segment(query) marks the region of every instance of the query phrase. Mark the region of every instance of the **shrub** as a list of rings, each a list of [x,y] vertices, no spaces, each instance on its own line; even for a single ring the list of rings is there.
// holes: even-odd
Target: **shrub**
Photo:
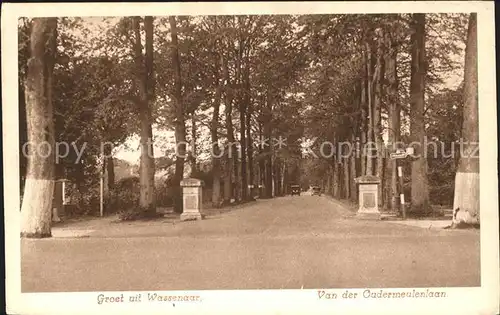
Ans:
[[[446,206],[452,206],[453,204],[454,192],[454,182],[452,182],[447,184],[439,186],[430,186],[429,188],[430,200],[432,204],[434,204]]]
[[[82,195],[82,201],[83,207],[79,208],[78,214],[91,215],[96,215],[100,213],[100,190],[97,188],[91,188],[86,193]]]
[[[75,217],[83,215],[95,215],[99,214],[100,202],[100,193],[98,188],[92,187],[83,186],[77,187],[77,185],[69,185],[67,194],[69,197],[69,204],[72,206],[67,208],[72,210],[64,214],[67,217]]]
[[[105,201],[106,208],[105,211],[107,214],[114,213],[124,213],[133,212],[137,209],[139,205],[140,191],[139,178],[134,176],[130,176],[122,179],[116,183],[114,188],[110,191]]]
[[[140,193],[140,181],[139,177],[135,176],[128,176],[130,177],[125,177],[119,180],[115,185],[113,189],[114,190],[128,190]]]
[[[169,207],[173,205],[173,193],[171,187],[169,187],[165,181],[160,181],[155,185],[155,189],[156,205],[159,207]]]

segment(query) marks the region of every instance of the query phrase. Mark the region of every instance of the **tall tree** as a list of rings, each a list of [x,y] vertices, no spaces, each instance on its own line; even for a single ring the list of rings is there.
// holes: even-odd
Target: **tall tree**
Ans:
[[[106,192],[108,192],[112,190],[114,186],[115,180],[114,164],[112,152],[113,148],[109,145],[105,145],[103,148],[103,153],[104,157],[103,164],[103,168],[102,172],[105,177],[105,188]]]
[[[386,48],[385,61],[387,79],[386,94],[389,109],[388,130],[388,139],[393,148],[396,143],[400,141],[400,121],[401,107],[399,102],[398,93],[397,62],[397,47],[394,42],[394,38],[390,32],[385,32],[385,44]],[[387,204],[390,205],[392,210],[397,209],[398,181],[396,160],[393,160],[387,164],[387,172],[388,176],[386,176],[387,190],[389,190]]]
[[[136,68],[136,77],[140,100],[139,109],[140,131],[140,147],[141,151],[140,160],[140,196],[139,205],[141,209],[147,215],[152,215],[156,213],[154,186],[154,178],[155,168],[153,152],[153,139],[151,123],[152,123],[151,110],[151,104],[153,100],[154,92],[153,61],[153,18],[149,16],[144,17],[145,41],[145,58],[142,54],[143,48],[141,41],[141,26],[140,28],[141,17],[133,17],[133,28],[135,37],[134,48]]]
[[[197,147],[196,143],[198,131],[197,133],[197,119],[196,108],[191,114],[191,147],[190,160],[192,173],[196,174],[198,170],[197,169]]]
[[[19,71],[18,82],[19,117],[19,153],[28,140],[27,131],[27,125],[25,93],[25,82],[27,74],[28,63],[27,62],[30,57],[30,41],[32,22],[26,18],[21,18],[18,33],[19,48],[18,57],[18,67]],[[20,190],[22,195],[24,190],[24,186],[27,168],[27,157],[23,154],[19,154],[20,166]]]
[[[213,176],[212,193],[212,205],[216,208],[220,206],[221,188],[221,166],[220,157],[219,138],[218,133],[220,114],[220,108],[222,89],[220,82],[220,77],[219,73],[220,61],[217,54],[215,60],[215,65],[216,65],[214,73],[215,89],[215,94],[213,102],[213,112],[211,126],[212,155],[212,172]]]
[[[366,160],[366,175],[373,175],[373,148],[374,132],[373,134],[374,126],[374,121],[373,86],[372,82],[373,74],[373,54],[371,46],[371,42],[368,40],[365,45],[366,49],[365,52],[366,60],[365,58],[366,74],[366,84],[367,102],[368,106],[367,109],[368,119],[366,134],[367,134],[366,139],[369,145]]]
[[[462,225],[474,225],[479,224],[480,220],[479,187],[479,142],[478,109],[478,85],[477,62],[477,13],[471,13],[469,19],[465,57],[464,80],[464,90],[463,123],[462,130],[463,150],[461,147],[460,154],[461,154],[455,180],[454,204],[453,207],[454,211],[453,218],[452,227],[458,227]]]
[[[365,149],[365,145],[367,141],[368,128],[367,119],[366,120],[368,107],[367,102],[366,73],[366,67],[363,66],[361,72],[362,73],[360,81],[360,111],[361,115],[360,120],[360,150],[359,154],[360,158],[360,172],[361,176],[366,175],[367,173],[367,159]],[[365,64],[364,52],[363,54],[363,65]]]
[[[21,211],[22,217],[21,236],[29,238],[51,237],[52,200],[54,188],[54,179],[55,163],[54,156],[55,138],[53,118],[53,99],[52,95],[53,81],[53,71],[56,53],[57,23],[57,18],[34,18],[32,24],[30,43],[30,57],[28,61],[27,76],[25,91],[27,122],[27,136],[32,148],[45,148],[44,152],[37,152],[40,150],[33,150],[29,152],[26,181]]]
[[[226,161],[225,166],[224,193],[224,203],[229,204],[234,195],[233,182],[233,177],[236,163],[234,154],[237,148],[235,142],[232,116],[233,110],[233,101],[231,93],[231,83],[229,73],[227,58],[224,58],[223,65],[223,74],[225,83],[224,86],[224,94],[225,116],[225,121],[227,136],[227,152],[225,152]]]
[[[173,96],[174,114],[175,118],[174,122],[176,145],[176,159],[174,181],[173,185],[175,190],[174,197],[174,211],[178,213],[182,213],[182,197],[180,185],[184,171],[184,163],[186,152],[186,139],[185,112],[182,96],[182,89],[181,72],[179,56],[179,50],[178,35],[176,21],[176,17],[172,16],[169,16],[169,21],[171,32],[172,49],[171,54],[172,66],[174,70],[174,91]]]
[[[241,197],[243,201],[247,200],[248,183],[247,178],[247,157],[246,128],[251,128],[247,124],[247,110],[250,97],[249,93],[250,91],[246,88],[248,85],[247,81],[249,76],[248,62],[246,62],[246,65],[241,74],[242,78],[240,81],[245,83],[242,83],[243,89],[241,89],[243,96],[240,96],[239,101],[240,134],[241,156]],[[242,40],[240,40],[240,57],[242,58],[243,53]]]
[[[254,152],[252,136],[251,130],[252,122],[252,104],[250,104],[250,92],[251,94],[250,86],[249,71],[246,71],[245,82],[245,91],[247,99],[247,107],[248,105],[246,116],[246,136],[247,148],[246,152],[248,157],[248,183],[251,185],[255,185],[254,178],[254,161],[253,156]],[[250,190],[249,200],[253,200],[252,190]]]
[[[383,87],[383,81],[385,77],[384,49],[383,36],[383,31],[379,28],[376,33],[377,39],[376,38],[377,47],[376,52],[375,69],[372,81],[374,86],[373,90],[374,94],[373,109],[373,127],[374,139],[377,147],[376,172],[376,176],[379,177],[382,183],[378,185],[379,206],[382,206],[384,201],[383,194],[383,188],[384,152],[384,143],[382,137],[382,119],[381,115],[382,111]]]
[[[344,189],[344,196],[346,199],[350,198],[351,194],[350,187],[351,189],[350,182],[350,170],[349,163],[350,159],[349,156],[343,155],[346,157],[344,157],[342,162],[343,166],[344,181],[343,185]],[[347,155],[347,152],[342,153]],[[348,149],[344,150],[347,151],[347,150]]]
[[[272,198],[273,194],[273,169],[272,146],[271,147],[272,139],[272,119],[273,99],[267,91],[265,99],[265,108],[263,109],[264,113],[263,136],[263,149],[265,157],[264,185],[265,197],[268,198]]]
[[[429,201],[429,194],[427,172],[427,158],[424,154],[424,140],[426,135],[425,128],[424,114],[425,108],[425,80],[427,68],[426,63],[425,36],[425,14],[418,13],[413,15],[410,24],[412,30],[411,39],[411,71],[410,94],[410,137],[413,143],[415,158],[412,163],[411,180],[411,212],[415,214],[422,215],[426,214],[429,210],[430,206]]]
[[[351,152],[350,157],[350,171],[349,169],[350,175],[350,179],[349,177],[350,183],[350,199],[355,202],[357,199],[357,186],[355,180],[354,180],[357,176],[358,168],[357,170],[356,161],[356,156],[355,152]],[[353,146],[356,142],[355,139],[355,135],[354,132],[351,136],[351,143]]]
[[[264,129],[263,125],[264,125],[263,121],[264,121],[263,115],[261,110],[259,117],[259,139],[258,137],[259,144],[258,149],[259,147],[258,166],[258,172],[259,198],[267,198],[266,194],[265,185],[266,181],[265,172],[265,163],[266,165],[265,156],[265,152],[264,133]],[[263,97],[261,97],[261,102],[260,106],[264,106],[264,102],[262,101]]]

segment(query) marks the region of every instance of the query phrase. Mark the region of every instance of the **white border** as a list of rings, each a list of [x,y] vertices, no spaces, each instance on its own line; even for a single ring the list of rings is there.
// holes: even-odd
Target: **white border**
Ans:
[[[449,2],[261,2],[179,3],[97,3],[89,4],[47,3],[3,4],[2,9],[2,64],[4,183],[7,295],[8,313],[27,314],[106,314],[113,313],[122,314],[175,312],[181,314],[201,311],[218,313],[222,310],[232,310],[242,314],[247,313],[335,313],[430,314],[498,314],[499,278],[499,255],[497,173],[496,100],[494,14],[494,2]],[[167,15],[284,14],[357,13],[400,13],[405,12],[440,13],[463,12],[478,12],[478,47],[479,97],[481,169],[480,188],[481,216],[481,288],[444,288],[449,298],[443,299],[385,299],[375,300],[359,299],[354,302],[340,299],[333,301],[318,300],[317,290],[225,291],[201,291],[188,293],[202,295],[202,303],[178,303],[174,309],[171,303],[148,303],[107,306],[97,305],[96,300],[97,293],[20,293],[19,191],[18,144],[17,71],[17,18],[23,16],[94,16]],[[346,290],[339,289],[335,293],[341,293]],[[352,291],[362,293],[362,288]]]

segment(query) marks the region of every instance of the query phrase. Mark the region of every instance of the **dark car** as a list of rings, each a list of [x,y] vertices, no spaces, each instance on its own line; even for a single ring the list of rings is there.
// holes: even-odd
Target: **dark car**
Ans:
[[[301,189],[300,185],[292,185],[290,186],[291,188],[291,193],[292,197],[294,195],[298,195],[300,196]]]
[[[321,196],[321,188],[318,186],[313,186],[312,189],[312,193],[313,197],[315,195]]]

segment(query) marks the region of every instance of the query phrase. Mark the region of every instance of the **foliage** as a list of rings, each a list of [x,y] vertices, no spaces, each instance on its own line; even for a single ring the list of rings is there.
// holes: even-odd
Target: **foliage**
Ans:
[[[323,141],[350,141],[357,136],[366,118],[360,108],[360,83],[364,75],[363,53],[367,44],[374,47],[383,32],[390,33],[397,51],[398,101],[402,107],[401,124],[403,139],[407,140],[409,111],[410,39],[409,14],[338,14],[334,15],[177,16],[178,38],[184,118],[196,117],[198,130],[209,130],[217,93],[221,95],[217,134],[221,144],[227,143],[229,138],[227,122],[231,123],[236,140],[241,139],[241,111],[249,115],[249,130],[254,142],[264,136],[285,138],[288,144],[280,149],[264,150],[257,145],[253,146],[253,156],[237,158],[237,167],[253,158],[252,168],[260,168],[262,161],[272,161],[273,165],[285,164],[293,174],[299,168],[303,184],[323,182],[332,164],[332,159],[302,159],[303,137]],[[80,203],[94,210],[100,170],[100,143],[107,140],[117,146],[139,131],[137,115],[139,93],[134,78],[140,73],[134,63],[132,17],[104,18],[93,25],[80,18],[60,18],[58,33],[58,54],[54,76],[54,91],[57,141],[73,143],[80,149],[86,144],[81,163],[76,163],[77,153],[73,148],[62,162],[60,175],[78,184],[87,201]],[[427,79],[425,119],[427,138],[452,143],[460,138],[462,105],[461,86],[450,86],[450,77],[461,75],[467,15],[463,14],[427,14],[426,51]],[[168,18],[154,18],[154,43],[155,93],[152,116],[157,127],[172,131],[175,120],[173,101],[175,97],[171,34]],[[456,161],[444,158],[428,158],[431,199],[449,202]],[[128,211],[136,206],[136,188],[127,184],[131,179],[118,182],[107,201],[108,207],[114,211]],[[30,19],[21,19],[19,25],[20,107],[25,109],[22,90],[29,42]],[[172,176],[168,176],[156,189],[158,206],[171,205]],[[200,131],[195,140],[199,157],[209,155],[209,136]],[[157,171],[169,170],[175,161],[172,147],[166,156],[155,160]],[[385,135],[390,105],[388,99],[384,96],[381,103],[382,131]],[[214,176],[210,170],[192,175],[204,180],[206,187],[211,187]],[[229,120],[222,119],[224,112],[231,105]],[[25,121],[25,112],[20,110],[20,120]],[[227,65],[227,81],[224,77],[223,66]],[[249,80],[248,85],[243,84],[246,72]],[[227,171],[227,161],[222,161],[223,170]],[[261,183],[255,174],[253,183]],[[299,182],[298,175],[289,180]],[[21,131],[20,144],[25,140]]]
[[[118,213],[120,218],[121,219],[126,220],[131,218],[131,214],[135,212],[139,205],[139,195],[140,191],[139,182],[139,178],[136,176],[129,176],[122,179],[118,181],[113,189],[109,191],[108,195],[105,201],[105,213],[107,214]]]
[[[376,41],[378,29],[389,29],[398,47],[398,59],[399,99],[403,108],[402,123],[401,129],[404,134],[408,129],[408,120],[410,61],[409,51],[410,29],[408,25],[409,15],[405,14],[387,15],[344,15],[328,16],[324,15],[304,16],[299,19],[305,41],[309,47],[310,64],[304,74],[303,87],[305,92],[305,115],[308,121],[305,132],[310,137],[317,137],[319,141],[349,140],[349,134],[359,127],[357,120],[360,114],[355,106],[359,101],[358,97],[357,82],[362,75],[361,62],[362,44],[368,41]],[[457,90],[447,82],[453,74],[460,76],[463,68],[463,54],[467,15],[463,14],[427,14],[426,54],[427,66],[427,97],[426,108],[427,138],[447,142],[449,152],[450,144],[458,140],[461,126],[461,97],[460,86]],[[428,158],[431,200],[449,203],[453,196],[453,178],[455,170],[455,161],[445,158]],[[306,177],[316,182],[324,177],[317,166],[302,167]],[[383,120],[387,112],[388,102],[382,104]],[[323,170],[329,162],[325,160]],[[411,170],[408,164],[405,170]]]

